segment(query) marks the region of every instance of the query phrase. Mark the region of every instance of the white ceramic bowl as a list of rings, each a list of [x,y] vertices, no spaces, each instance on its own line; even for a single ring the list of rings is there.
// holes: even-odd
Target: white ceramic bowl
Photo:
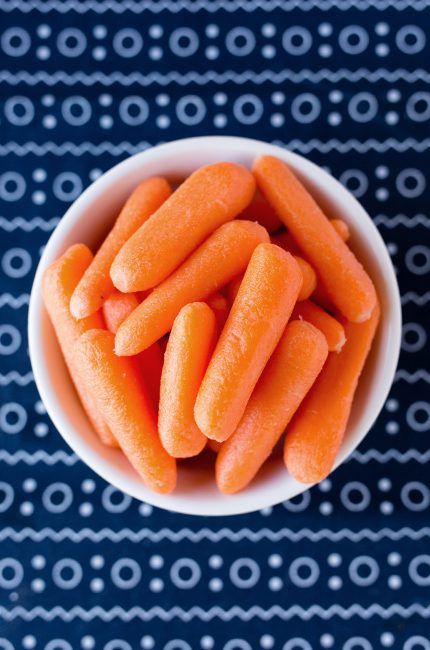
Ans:
[[[59,432],[78,456],[99,475],[119,489],[138,499],[172,511],[197,515],[226,515],[243,513],[270,506],[295,496],[308,488],[288,475],[280,456],[269,459],[259,476],[247,489],[233,496],[224,496],[219,493],[208,465],[213,464],[213,455],[181,463],[177,489],[172,495],[159,495],[148,490],[121,452],[104,448],[92,430],[83,412],[69,378],[49,320],[42,304],[41,283],[43,271],[71,245],[80,241],[94,247],[108,230],[128,194],[144,178],[153,175],[165,175],[172,178],[184,177],[200,166],[219,161],[235,161],[250,167],[254,158],[262,154],[271,154],[284,160],[293,168],[328,214],[346,220],[351,230],[351,244],[376,284],[382,307],[381,324],[358,389],[345,438],[336,460],[336,467],[347,458],[367,434],[383,405],[393,380],[400,347],[401,312],[398,288],[391,261],[383,241],[367,213],[347,190],[319,167],[292,152],[256,140],[217,136],[186,139],[165,144],[135,155],[117,165],[94,182],[71,206],[53,233],[40,260],[32,289],[29,313],[29,341],[30,357],[37,386],[48,413]],[[366,472],[364,468],[357,468],[358,473]]]

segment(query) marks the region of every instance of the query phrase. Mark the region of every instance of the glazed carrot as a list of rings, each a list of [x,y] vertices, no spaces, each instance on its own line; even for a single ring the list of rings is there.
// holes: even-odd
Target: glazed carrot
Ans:
[[[133,355],[148,347],[171,329],[174,320],[181,308],[188,303],[205,299],[223,286],[245,269],[256,246],[260,243],[268,240],[267,231],[258,224],[246,221],[235,220],[223,225],[214,233],[168,278],[153,291],[126,320],[117,331],[115,346],[118,355]]]
[[[311,296],[315,289],[317,285],[317,277],[312,267],[306,260],[299,256],[293,255],[295,260],[299,266],[303,277],[303,281],[301,289],[299,293],[298,300],[300,301],[307,300]]]
[[[235,278],[228,284],[227,289],[227,296],[230,303],[231,304],[233,304],[234,300],[235,300],[237,295],[240,288],[240,286],[244,276],[243,272]]]
[[[354,322],[361,322],[370,318],[377,301],[374,285],[364,269],[352,252],[338,234],[312,197],[284,162],[272,156],[262,156],[254,162],[253,171],[260,189],[291,233],[304,253],[306,258],[313,266],[334,304],[345,317]]]
[[[237,427],[256,383],[281,336],[298,296],[302,281],[300,268],[292,256],[273,244],[267,243],[257,246],[249,263],[238,293],[203,380],[197,396],[194,412],[197,425],[207,437],[221,442],[227,439]]]
[[[161,381],[158,427],[161,441],[167,452],[175,458],[186,458],[199,454],[206,445],[207,439],[196,425],[193,410],[196,396],[215,344],[216,326],[215,315],[206,303],[194,302],[183,307],[174,321],[166,351]]]
[[[76,321],[70,313],[69,308],[70,298],[79,281],[91,263],[93,256],[88,247],[82,244],[77,244],[72,246],[56,261],[47,268],[44,274],[42,285],[43,300],[56,334],[68,370],[88,419],[104,444],[113,447],[118,447],[118,444],[98,410],[96,404],[83,388],[80,372],[72,351],[73,345],[82,333],[90,329],[103,327],[103,319],[99,311],[84,319]]]
[[[252,479],[268,457],[303,399],[311,387],[322,368],[328,353],[327,343],[323,334],[312,325],[304,321],[295,320],[288,324],[281,339],[268,364],[264,370],[247,405],[238,427],[228,440],[223,444],[216,461],[216,479],[220,491],[227,494],[235,493],[245,487]]]
[[[79,338],[74,347],[74,354],[81,370],[85,385],[96,401],[100,411],[118,440],[122,450],[147,486],[156,492],[167,493],[172,492],[176,482],[176,463],[162,447],[157,430],[156,415],[142,381],[135,360],[116,356],[114,352],[114,334],[105,330],[95,329],[85,333]]]
[[[153,287],[167,278],[190,253],[219,226],[231,220],[242,211],[251,200],[255,190],[255,182],[250,172],[240,165],[234,163],[222,162],[200,168],[188,177],[173,194],[129,240],[118,254],[111,268],[111,277],[116,287],[124,292],[141,290]]]
[[[92,262],[84,274],[73,293],[70,304],[70,309],[74,318],[82,318],[96,312],[102,305],[104,300],[114,289],[109,273],[111,265],[116,255],[122,246],[145,221],[158,209],[171,193],[170,186],[164,178],[152,177],[140,183],[128,198],[108,235],[98,250]]]
[[[158,409],[160,390],[160,385],[164,354],[160,346],[158,340],[149,347],[138,355],[137,360],[142,372],[143,378],[149,395],[156,410]],[[115,334],[124,320],[131,314],[136,307],[140,304],[135,294],[131,293],[127,294],[116,292],[108,297],[103,305],[103,313],[107,328]]]
[[[330,353],[326,363],[316,382],[301,405],[287,430],[284,451],[284,459],[288,470],[293,477],[304,483],[316,483],[325,478],[331,471],[344,436],[357,384],[370,349],[379,320],[380,311],[377,305],[370,319],[362,323],[344,322],[346,342],[340,353]]]
[[[280,229],[283,225],[272,206],[264,199],[260,192],[256,191],[252,200],[239,216],[238,218],[257,222],[264,227],[270,234]]]
[[[212,310],[214,312],[218,330],[220,332],[224,326],[228,316],[229,312],[229,304],[227,299],[219,292],[215,292],[205,301]]]
[[[350,231],[348,226],[346,222],[341,219],[331,219],[330,222],[338,234],[342,239],[345,242],[349,239],[350,235]]]
[[[297,303],[293,311],[292,319],[302,319],[310,323],[319,329],[325,335],[328,345],[329,351],[340,352],[346,340],[344,328],[341,323],[316,304],[309,300],[305,300]]]

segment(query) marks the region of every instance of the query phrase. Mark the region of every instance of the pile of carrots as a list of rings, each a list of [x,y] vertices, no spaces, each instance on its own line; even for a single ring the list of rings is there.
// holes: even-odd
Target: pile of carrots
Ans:
[[[251,172],[239,164],[224,162],[202,167],[189,176],[174,192],[163,177],[146,178],[132,193],[95,256],[83,243],[72,246],[44,272],[43,298],[78,395],[95,431],[106,445],[120,448],[148,487],[160,493],[170,493],[176,485],[177,459],[196,456],[207,446],[217,453],[215,472],[219,490],[227,495],[243,489],[254,477],[285,431],[284,460],[289,473],[304,484],[323,480],[331,470],[345,432],[356,387],[377,327],[380,313],[374,284],[348,246],[349,229],[343,220],[329,220],[286,163],[269,155],[256,159]]]

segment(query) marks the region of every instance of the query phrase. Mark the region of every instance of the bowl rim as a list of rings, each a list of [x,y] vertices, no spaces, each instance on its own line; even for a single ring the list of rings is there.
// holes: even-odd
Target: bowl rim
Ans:
[[[393,319],[390,332],[391,345],[384,361],[383,381],[379,387],[378,395],[372,400],[372,408],[367,408],[360,420],[360,433],[353,440],[345,441],[337,456],[332,472],[352,453],[368,433],[382,408],[393,382],[400,352],[401,334],[401,308],[400,295],[392,262],[382,237],[366,211],[350,192],[324,170],[306,158],[289,150],[260,140],[233,136],[201,136],[176,140],[143,150],[118,163],[92,183],[70,206],[49,238],[39,262],[34,278],[29,302],[28,325],[29,354],[36,385],[49,416],[60,434],[78,457],[100,476],[119,490],[139,500],[161,508],[188,515],[222,516],[248,513],[288,500],[309,489],[313,485],[294,482],[294,488],[286,494],[280,492],[275,495],[262,488],[260,498],[246,499],[246,490],[231,497],[222,496],[210,510],[194,503],[189,496],[162,495],[148,491],[143,498],[125,478],[86,444],[77,430],[70,432],[70,424],[56,397],[56,392],[49,374],[43,353],[42,328],[39,324],[42,309],[41,282],[44,269],[62,253],[61,244],[75,225],[86,204],[103,195],[113,181],[124,177],[130,169],[150,159],[162,159],[168,154],[180,155],[181,151],[190,152],[190,147],[196,150],[210,147],[214,150],[264,148],[265,154],[277,156],[289,163],[306,176],[323,177],[327,194],[339,196],[357,212],[363,220],[363,227],[372,238],[372,247],[377,249],[379,265],[383,270],[384,284],[389,294]]]

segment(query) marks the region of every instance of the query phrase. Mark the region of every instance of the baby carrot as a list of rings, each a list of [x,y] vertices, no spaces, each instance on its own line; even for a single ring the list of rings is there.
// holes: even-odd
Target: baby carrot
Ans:
[[[164,354],[160,346],[158,341],[156,341],[144,351],[139,354],[137,358],[138,364],[142,371],[143,379],[147,388],[149,395],[156,410],[158,409],[160,390],[160,385]],[[103,313],[107,328],[115,334],[122,323],[140,303],[135,294],[115,292],[108,297],[103,305]]]
[[[219,289],[245,269],[256,246],[260,243],[268,240],[267,231],[258,224],[247,221],[234,220],[220,227],[168,278],[153,290],[149,296],[140,304],[121,326],[116,334],[115,349],[117,354],[126,356],[135,354],[148,347],[171,329],[174,320],[181,308],[188,303],[203,300]]]
[[[194,412],[197,425],[206,436],[221,442],[227,439],[237,427],[256,383],[281,336],[298,296],[302,281],[300,268],[292,256],[273,244],[267,243],[258,245],[250,260],[238,293],[203,380],[197,396]]]
[[[220,332],[224,326],[228,316],[229,312],[229,304],[226,298],[219,292],[215,292],[205,301],[214,313],[217,325],[218,331]]]
[[[243,272],[235,278],[228,284],[227,289],[227,294],[230,304],[234,304],[233,303],[237,295],[242,281],[244,276]]]
[[[134,293],[122,293],[115,290],[107,297],[103,305],[102,310],[107,329],[115,334],[124,320],[125,320],[140,303]]]
[[[341,323],[316,304],[309,300],[305,300],[297,303],[293,311],[292,318],[297,319],[302,319],[310,323],[319,329],[323,333],[327,340],[329,351],[340,352],[346,340],[344,328]]]
[[[234,163],[222,162],[200,168],[188,177],[172,195],[126,243],[116,257],[111,268],[111,277],[116,287],[124,292],[142,290],[154,287],[168,277],[190,253],[219,226],[231,220],[242,211],[251,200],[255,190],[255,182],[250,172],[240,165]]]
[[[214,453],[218,453],[223,445],[224,444],[215,440],[207,439],[207,447],[209,447]]]
[[[296,255],[292,255],[299,266],[302,273],[303,280],[298,299],[300,301],[308,299],[315,290],[317,283],[317,277],[312,267],[301,257]],[[231,281],[228,286],[228,293],[227,293],[230,303],[233,303],[236,296],[239,290],[241,282],[243,278],[243,274],[242,274]],[[292,252],[281,245],[280,247],[288,252]]]
[[[301,256],[298,248],[290,234],[285,231],[271,238],[272,243],[278,245],[284,250],[292,254],[299,265],[303,276],[303,281],[298,300],[300,301],[308,299],[314,291],[317,285],[317,277],[315,272],[311,265]]]
[[[299,266],[302,273],[303,281],[301,289],[299,293],[298,301],[306,300],[311,296],[315,289],[317,285],[317,277],[312,267],[306,260],[299,256],[293,255],[295,260]]]
[[[73,293],[70,304],[70,309],[74,318],[82,318],[93,313],[102,306],[104,300],[114,289],[109,273],[111,265],[117,253],[130,236],[158,209],[171,193],[170,186],[164,178],[152,177],[140,183],[135,189],[125,203],[111,230],[95,255],[94,259],[84,274]]]
[[[338,234],[342,239],[345,243],[349,238],[350,236],[350,232],[349,227],[346,222],[341,219],[331,219],[330,222],[331,224],[335,229]]]
[[[262,156],[254,162],[253,171],[260,189],[287,227],[309,261],[313,266],[334,304],[346,318],[354,322],[361,322],[370,318],[377,301],[374,285],[362,266],[348,247],[343,241],[312,197],[284,162],[272,156]]]
[[[325,478],[331,471],[344,436],[351,409],[353,399],[359,378],[369,352],[379,320],[380,311],[378,303],[368,321],[357,324],[345,321],[344,325],[346,337],[346,341],[340,353],[330,353],[326,363],[317,380],[295,415],[286,433],[284,452],[284,459],[288,470],[294,478],[304,483],[316,483]]]
[[[146,393],[135,360],[116,356],[114,352],[114,334],[105,330],[95,329],[84,333],[75,344],[74,351],[87,389],[94,397],[102,414],[117,439],[124,453],[148,487],[157,492],[166,493],[173,491],[176,481],[176,463],[162,447],[158,434],[155,412]]]
[[[56,261],[47,268],[43,277],[42,290],[44,303],[55,331],[68,370],[88,419],[104,444],[113,447],[118,447],[118,443],[109,429],[92,398],[84,389],[80,375],[80,370],[73,353],[73,345],[82,333],[90,329],[103,327],[103,319],[99,311],[79,321],[75,320],[71,314],[69,308],[70,298],[79,281],[91,263],[93,256],[88,247],[82,244],[77,244],[72,246]]]
[[[216,323],[214,314],[206,303],[196,302],[184,306],[179,313],[174,322],[167,346],[162,374],[158,422],[158,426],[161,442],[168,453],[175,458],[186,458],[199,454],[206,445],[207,439],[196,425],[193,410],[197,393],[215,343]]]
[[[328,352],[326,339],[322,333],[312,325],[304,321],[295,320],[288,324],[281,339],[268,364],[264,370],[247,405],[238,427],[228,440],[223,444],[216,461],[216,478],[219,489],[224,493],[229,494],[239,491],[251,481],[270,454],[291,418],[320,372],[327,357]]]
[[[252,200],[242,213],[240,214],[238,218],[257,222],[264,227],[270,234],[280,229],[283,225],[272,206],[264,199],[260,192],[256,191]]]

